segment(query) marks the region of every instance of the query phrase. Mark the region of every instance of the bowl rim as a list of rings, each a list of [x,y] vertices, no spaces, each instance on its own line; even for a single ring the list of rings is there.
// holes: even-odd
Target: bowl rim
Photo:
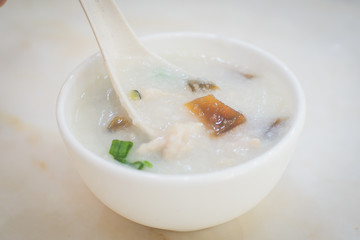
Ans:
[[[206,39],[216,39],[241,46],[249,49],[272,61],[287,76],[291,83],[292,90],[295,96],[295,101],[296,111],[294,111],[294,117],[291,126],[276,144],[255,158],[245,161],[230,167],[209,172],[169,174],[165,173],[157,173],[137,170],[120,164],[114,161],[106,161],[101,157],[92,152],[80,143],[72,133],[67,123],[65,116],[65,107],[66,97],[75,82],[77,73],[83,71],[89,63],[102,56],[99,52],[96,53],[87,58],[76,67],[66,79],[62,86],[57,99],[56,108],[56,116],[59,130],[64,139],[75,149],[83,155],[90,162],[111,172],[118,174],[125,174],[129,177],[136,178],[174,183],[186,182],[190,181],[193,183],[207,181],[218,181],[221,179],[228,179],[240,174],[250,171],[257,166],[263,164],[269,159],[271,155],[278,153],[281,149],[285,148],[288,143],[299,135],[304,125],[306,109],[305,104],[305,97],[301,86],[298,80],[291,70],[286,65],[273,55],[262,49],[249,43],[230,37],[214,34],[194,32],[169,32],[165,33],[158,33],[145,36],[140,38],[141,41],[155,40],[159,38],[167,38],[192,37]]]

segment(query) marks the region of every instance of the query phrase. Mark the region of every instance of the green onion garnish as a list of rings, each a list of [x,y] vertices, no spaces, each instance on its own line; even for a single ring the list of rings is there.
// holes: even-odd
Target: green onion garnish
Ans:
[[[169,68],[157,68],[159,69],[155,69],[153,72],[153,76],[157,78],[170,78],[172,75],[172,73]]]
[[[140,100],[142,98],[140,92],[137,90],[132,90],[129,92],[129,96],[131,100]]]
[[[152,166],[152,165],[149,161],[145,161],[143,162],[145,166],[151,168]]]
[[[129,162],[126,159],[127,156],[133,145],[133,142],[129,141],[123,141],[115,139],[112,142],[109,152],[114,158],[115,159],[124,164],[131,166],[140,170],[144,168],[145,167],[152,167],[151,163],[147,161],[143,161]]]
[[[140,170],[143,169],[144,165],[144,163],[140,161],[136,161],[136,162],[129,163],[129,165],[134,166],[132,167],[136,168]]]
[[[115,159],[120,161],[121,162],[126,163],[126,158],[129,152],[133,145],[134,144],[130,141],[122,141],[115,139],[112,142],[109,152],[114,158]],[[125,162],[123,162],[124,160]]]

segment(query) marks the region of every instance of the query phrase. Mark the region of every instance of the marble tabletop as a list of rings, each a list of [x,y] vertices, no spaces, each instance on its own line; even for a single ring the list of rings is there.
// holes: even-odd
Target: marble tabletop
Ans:
[[[0,10],[0,239],[125,239],[173,240],[194,239],[200,240],[223,239],[269,240],[298,239],[360,239],[360,32],[360,0],[273,0],[190,0],[176,1],[154,0],[118,0],[122,10],[138,36],[164,32],[180,31],[214,33],[240,39],[256,45],[272,53],[285,62],[299,78],[305,92],[307,103],[307,120],[295,154],[285,174],[274,190],[255,208],[234,220],[219,226],[195,232],[173,232],[149,228],[129,221],[113,212],[96,199],[83,183],[73,166],[58,132],[55,116],[56,99],[62,84],[73,68],[99,49],[78,1],[74,0],[9,0]]]

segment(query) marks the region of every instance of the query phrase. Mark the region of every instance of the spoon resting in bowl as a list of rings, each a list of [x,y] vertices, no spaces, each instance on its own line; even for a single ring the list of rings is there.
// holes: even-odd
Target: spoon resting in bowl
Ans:
[[[132,121],[132,123],[147,134],[151,138],[158,136],[162,130],[166,129],[170,122],[174,122],[179,120],[176,115],[165,111],[156,114],[152,114],[152,108],[162,108],[162,104],[172,104],[178,102],[178,98],[183,98],[177,89],[186,87],[186,82],[190,79],[196,79],[182,69],[171,64],[160,57],[148,51],[138,40],[132,30],[123,16],[114,0],[79,0],[91,26],[104,59],[105,66],[121,104],[124,108]]]

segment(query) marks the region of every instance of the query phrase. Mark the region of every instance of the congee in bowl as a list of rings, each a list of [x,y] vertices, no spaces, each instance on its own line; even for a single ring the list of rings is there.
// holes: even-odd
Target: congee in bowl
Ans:
[[[83,76],[83,87],[78,93],[72,119],[73,131],[78,140],[87,148],[107,161],[117,161],[131,167],[139,168],[146,171],[169,174],[187,174],[214,171],[236,165],[252,159],[269,149],[281,139],[291,124],[295,104],[287,83],[266,65],[249,59],[234,59],[229,52],[209,52],[200,45],[196,45],[196,52],[190,44],[190,49],[180,47],[169,50],[155,49],[162,57],[192,74],[195,78],[184,77],[165,68],[158,68],[149,64],[134,61],[135,67],[130,76],[131,80],[125,88],[129,98],[140,112],[151,117],[151,124],[159,129],[157,136],[151,139],[134,125],[122,107],[107,75],[100,56],[99,55],[90,70]],[[148,78],[137,78],[137,73],[146,71]],[[214,39],[220,46],[225,43]],[[117,153],[126,155],[117,157]]]
[[[57,116],[60,131],[79,172],[89,189],[106,205],[121,215],[138,223],[157,228],[182,231],[196,230],[227,222],[252,208],[268,194],[281,177],[293,153],[304,122],[305,110],[304,96],[296,78],[286,66],[268,53],[244,42],[215,35],[195,33],[170,33],[141,38],[144,45],[167,60],[195,76],[190,78],[169,69],[158,68],[150,63],[134,64],[129,84],[124,86],[129,99],[140,113],[152,120],[148,122],[157,131],[155,136],[148,136],[130,119],[119,101],[108,77],[100,53],[92,56],[74,70],[63,86],[58,99]],[[136,71],[147,74],[147,79],[138,79]],[[125,70],[133,64],[130,58]]]

